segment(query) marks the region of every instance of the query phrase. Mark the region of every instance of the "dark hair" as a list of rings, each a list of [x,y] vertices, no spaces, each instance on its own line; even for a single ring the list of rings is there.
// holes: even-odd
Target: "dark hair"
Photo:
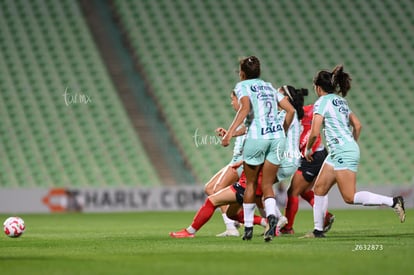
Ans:
[[[292,86],[286,85],[282,87],[286,94],[290,102],[295,109],[299,120],[303,119],[304,113],[303,107],[304,105],[304,96],[307,96],[309,92],[308,93],[308,89],[303,88],[297,89]]]
[[[330,93],[336,93],[341,95],[344,97],[346,96],[351,87],[351,78],[349,74],[343,71],[343,65],[337,65],[331,73],[325,70],[319,71],[315,77],[314,76],[313,84],[321,87],[325,92]]]
[[[259,78],[260,76],[261,71],[260,66],[260,62],[258,58],[254,56],[250,56],[245,58],[240,59],[240,69],[245,73],[246,79],[250,79]]]

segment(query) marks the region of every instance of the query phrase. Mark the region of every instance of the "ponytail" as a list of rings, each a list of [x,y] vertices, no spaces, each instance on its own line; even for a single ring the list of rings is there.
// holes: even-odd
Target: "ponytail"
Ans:
[[[321,87],[325,92],[330,93],[335,93],[339,94],[344,97],[346,96],[351,87],[351,78],[349,74],[343,71],[343,65],[337,65],[332,72],[326,71],[325,70],[318,72],[313,81],[313,84]]]
[[[308,91],[307,89],[303,88],[297,89],[292,86],[286,85],[282,87],[288,97],[290,102],[295,109],[299,120],[301,120],[304,116],[304,112],[303,108],[304,104],[304,96],[307,96],[309,92]]]
[[[351,80],[352,80],[349,74],[344,72],[343,69],[343,65],[337,65],[332,72],[332,77],[331,82],[336,92],[344,97],[346,96],[351,87]]]

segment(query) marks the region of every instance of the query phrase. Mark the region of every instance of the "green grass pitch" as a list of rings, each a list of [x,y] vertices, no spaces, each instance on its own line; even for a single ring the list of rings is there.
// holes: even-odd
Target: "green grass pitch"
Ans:
[[[335,210],[336,220],[326,239],[298,239],[313,228],[312,212],[308,210],[299,211],[295,223],[296,235],[275,238],[271,243],[265,243],[260,235],[264,230],[260,227],[255,227],[255,236],[249,243],[238,238],[218,238],[214,235],[221,232],[225,229],[219,212],[199,231],[194,239],[171,239],[167,233],[189,226],[195,212],[160,212],[93,214],[20,214],[25,221],[26,231],[20,238],[12,239],[3,234],[0,237],[0,274],[180,274],[298,274],[402,274],[411,273],[414,268],[414,223],[409,209],[406,222],[401,224],[391,209],[371,209],[367,210]],[[7,215],[0,215],[2,221],[6,219]]]

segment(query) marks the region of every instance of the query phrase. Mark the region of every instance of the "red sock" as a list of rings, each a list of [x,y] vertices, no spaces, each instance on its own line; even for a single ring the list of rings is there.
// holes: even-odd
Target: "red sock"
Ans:
[[[253,224],[256,225],[261,225],[262,217],[257,215],[254,215],[254,220]]]
[[[237,220],[240,223],[244,224],[244,214],[243,210],[242,210],[237,213],[237,216],[234,217],[236,221]],[[261,225],[261,223],[262,217],[257,215],[254,215],[254,219],[253,224],[256,225]]]
[[[311,190],[308,191],[301,194],[301,197],[305,200],[313,207],[314,203],[314,192]]]
[[[234,217],[236,221],[238,221],[240,223],[244,224],[244,211],[242,210],[240,211],[239,211],[235,217]]]
[[[298,197],[290,196],[288,198],[287,205],[285,211],[285,215],[288,220],[288,222],[286,226],[284,227],[287,229],[292,229],[294,222],[295,217],[299,207],[299,199]]]
[[[198,231],[204,224],[208,222],[208,221],[213,215],[216,208],[209,199],[208,197],[205,202],[201,208],[198,211],[195,216],[191,225],[192,227]]]

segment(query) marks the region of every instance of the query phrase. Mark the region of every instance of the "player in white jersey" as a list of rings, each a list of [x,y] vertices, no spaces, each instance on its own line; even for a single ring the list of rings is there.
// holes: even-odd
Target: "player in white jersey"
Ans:
[[[299,142],[301,130],[301,127],[298,116],[296,112],[287,132],[285,148],[283,152],[277,152],[278,156],[281,160],[281,164],[278,171],[277,181],[279,182],[291,177],[296,170],[299,166],[299,162],[301,155],[299,148]],[[290,93],[288,86],[284,86],[278,90],[283,94],[288,96],[291,103],[293,106],[294,100],[292,96],[297,90],[290,86],[289,86],[291,91]],[[282,121],[285,119],[286,113],[283,109],[279,114],[280,118]],[[287,93],[284,91],[288,91]]]
[[[246,128],[243,124],[237,130],[235,134],[236,140],[234,144],[233,155],[232,159],[229,164],[224,167],[213,176],[205,185],[205,193],[209,196],[229,186],[238,181],[243,170],[243,165],[239,165],[242,163],[242,153],[245,136]],[[239,236],[239,232],[235,224],[235,221],[228,218],[226,214],[227,209],[228,205],[221,205],[220,208],[223,220],[226,227],[225,231],[217,235],[219,237],[235,236]],[[231,96],[231,105],[236,112],[239,108],[238,100],[234,91],[232,91]],[[216,132],[218,136],[222,137],[226,134],[226,130],[223,128],[217,128]]]
[[[356,175],[359,162],[359,148],[357,142],[361,129],[361,124],[357,117],[350,109],[347,102],[344,98],[350,89],[351,79],[349,75],[343,71],[343,65],[335,66],[333,72],[325,71],[320,71],[315,77],[313,82],[316,94],[319,98],[315,103],[313,120],[305,154],[306,159],[312,160],[312,148],[322,127],[324,130],[325,139],[328,145],[329,153],[317,177],[314,188],[314,231],[303,237],[326,237],[323,233],[324,221],[324,216],[327,209],[328,201],[327,195],[331,187],[337,182],[338,188],[345,202],[349,204],[358,204],[366,206],[381,205],[387,205],[393,208],[398,215],[401,222],[405,222],[405,213],[403,197],[399,196],[394,198],[365,191],[356,192]]]
[[[247,180],[243,203],[245,230],[242,240],[250,240],[253,235],[253,220],[255,205],[255,194],[259,172],[262,168],[262,187],[265,210],[269,225],[269,230],[265,232],[264,237],[265,241],[269,241],[273,239],[278,220],[276,214],[277,209],[273,185],[276,181],[276,177],[281,161],[276,152],[283,152],[285,145],[285,135],[293,119],[295,111],[289,100],[280,93],[274,89],[271,83],[263,81],[260,77],[260,61],[256,56],[251,56],[240,60],[240,69],[239,74],[240,80],[234,89],[239,100],[240,107],[235,117],[222,141],[222,146],[228,146],[232,137],[239,126],[244,122],[248,129],[243,149],[244,169]],[[286,115],[283,126],[278,118],[278,107],[286,111]]]

